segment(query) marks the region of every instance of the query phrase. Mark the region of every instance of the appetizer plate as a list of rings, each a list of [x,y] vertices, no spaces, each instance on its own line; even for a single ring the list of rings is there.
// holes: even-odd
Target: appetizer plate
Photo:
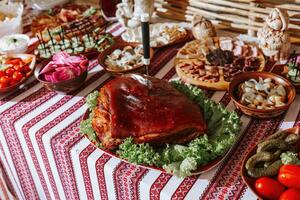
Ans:
[[[138,43],[126,43],[122,42],[120,43],[116,43],[111,46],[98,55],[98,62],[104,69],[106,71],[112,74],[113,75],[120,75],[128,73],[140,72],[144,72],[145,70],[145,65],[141,65],[135,66],[130,69],[115,69],[109,68],[105,63],[106,58],[107,60],[107,56],[111,54],[114,50],[118,49],[122,50],[123,48],[127,46],[136,47],[142,44]],[[150,59],[152,59],[154,54],[154,51],[151,47],[150,49]]]
[[[287,79],[288,79],[284,73],[284,67],[287,65],[283,64],[277,64],[273,66],[271,70],[271,72],[281,76]],[[300,83],[297,84],[293,82],[291,82],[295,88],[297,92],[300,92]]]
[[[174,38],[172,39],[168,43],[162,44],[150,44],[152,48],[160,48],[180,43],[185,42],[191,39],[193,37],[192,36],[191,32],[186,29],[185,28],[185,33],[181,35],[179,35],[179,31],[174,30],[169,33],[170,34],[170,38]],[[151,24],[150,27],[150,38],[151,42],[160,36],[156,34],[161,34],[165,27],[170,28],[171,28],[175,26],[181,27],[180,24],[174,23],[158,23],[156,24]],[[142,43],[142,40],[140,28],[136,28],[129,30],[122,34],[121,36],[123,40],[127,42],[131,42]],[[168,29],[171,30],[173,29]]]
[[[238,137],[236,141],[232,146],[224,155],[217,158],[213,160],[209,163],[205,165],[200,166],[196,171],[192,172],[192,175],[197,175],[202,174],[211,170],[220,164],[228,155],[231,151],[239,142],[242,134],[240,134],[236,137]],[[111,156],[121,160],[127,163],[143,167],[147,169],[154,169],[163,172],[167,173],[163,168],[155,167],[144,165],[132,163],[126,160],[121,158],[117,155],[114,153],[110,151],[105,149],[99,148],[102,151]],[[82,118],[82,120],[85,120],[89,118],[90,111],[87,109]],[[84,134],[85,137],[89,140],[88,136]]]
[[[237,74],[249,71],[263,71],[265,67],[265,60],[262,53],[254,43],[248,43],[236,38],[220,37],[215,37],[213,38],[209,38],[205,40],[194,40],[185,44],[178,52],[176,56],[175,63],[176,72],[181,79],[185,82],[205,89],[214,90],[227,90],[230,82]]]
[[[29,64],[29,68],[32,70],[26,74],[28,76],[26,77],[25,77],[20,81],[16,84],[11,86],[0,89],[0,93],[5,93],[10,92],[17,89],[18,88],[28,80],[32,75],[35,68],[36,62],[36,56],[35,56],[31,54],[8,54],[6,55],[10,58],[21,58],[23,60],[30,60]]]
[[[294,100],[296,95],[295,89],[291,83],[286,79],[276,74],[275,74],[268,72],[246,72],[236,76],[231,82],[229,88],[229,94],[234,103],[237,108],[243,112],[243,113],[252,117],[261,118],[270,118],[278,116],[286,111]],[[286,91],[287,95],[286,95],[288,100],[285,105],[278,107],[274,109],[268,109],[270,110],[264,109],[250,108],[243,104],[238,100],[238,93],[240,84],[252,78],[258,80],[260,76],[262,79],[270,78],[280,85],[283,85]]]
[[[259,199],[264,199],[260,196],[259,196],[255,189],[255,183],[256,179],[248,176],[247,173],[245,166],[248,159],[256,153],[257,147],[256,145],[255,147],[251,149],[247,155],[245,157],[242,164],[241,173],[242,178],[246,184],[251,190]],[[284,130],[290,134],[300,134],[300,126],[297,126],[286,130]],[[300,144],[300,143],[298,144],[299,146]]]

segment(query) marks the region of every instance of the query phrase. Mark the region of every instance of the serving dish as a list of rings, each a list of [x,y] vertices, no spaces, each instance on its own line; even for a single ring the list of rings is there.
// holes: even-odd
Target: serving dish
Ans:
[[[180,43],[187,41],[192,38],[192,34],[186,29],[181,26],[177,23],[158,23],[154,24],[150,24],[150,46],[153,48],[160,48]],[[129,42],[142,43],[142,37],[141,32],[139,27],[133,29],[129,29],[121,35],[122,39],[126,42]]]
[[[203,116],[206,121],[208,129],[206,134],[195,135],[191,133],[182,136],[173,134],[172,139],[168,142],[164,132],[158,134],[150,134],[160,125],[163,130],[170,126],[167,121],[160,123],[165,120],[155,120],[150,116],[145,113],[149,118],[139,123],[139,129],[134,129],[131,131],[141,130],[145,135],[140,138],[140,133],[136,133],[135,138],[127,137],[124,138],[124,134],[129,134],[127,125],[123,126],[123,122],[118,120],[117,113],[114,109],[110,111],[117,115],[111,118],[121,123],[112,126],[116,127],[122,127],[121,142],[116,135],[115,139],[108,135],[104,138],[96,133],[99,130],[109,130],[107,129],[102,129],[106,123],[112,123],[102,121],[103,118],[98,116],[107,105],[97,105],[97,102],[105,102],[103,92],[105,85],[100,89],[100,95],[97,90],[87,96],[87,103],[89,108],[83,116],[80,128],[82,133],[91,141],[102,150],[112,156],[147,168],[155,169],[182,177],[185,177],[190,175],[203,173],[218,165],[226,156],[235,145],[239,139],[240,120],[236,113],[227,111],[224,107],[206,98],[202,90],[193,86],[188,86],[178,81],[175,81],[170,84],[185,96],[203,108]],[[126,84],[130,85],[131,89],[139,92],[137,97],[135,93],[131,93],[131,99],[140,99],[140,95],[144,94],[143,90],[127,81],[122,84],[124,91],[118,94],[122,94],[127,91]],[[121,116],[125,117],[128,121],[135,120],[136,114],[130,115],[131,110],[140,109],[140,105],[133,105],[129,104],[129,114],[126,108],[122,109]],[[161,105],[152,98],[159,94],[163,94],[164,90],[162,86],[156,93],[151,92],[145,93],[152,96],[145,99],[150,98],[154,105]],[[190,116],[184,115],[185,127],[189,122]],[[160,138],[157,142],[154,137],[155,144],[149,140],[155,136]],[[108,85],[105,90],[113,89],[117,87]],[[164,107],[164,109],[155,113],[161,113],[170,108]],[[151,88],[156,88],[157,86],[150,81]],[[98,134],[116,134],[115,133],[98,132]],[[162,102],[167,102],[167,97],[163,96]],[[146,113],[147,103],[142,103]],[[147,128],[148,124],[152,124],[149,130]],[[144,85],[145,81],[138,78]],[[181,141],[187,141],[184,143],[176,143]],[[176,113],[175,104],[173,113]],[[107,102],[115,102],[113,99]],[[125,104],[122,99],[121,105]],[[178,111],[177,116],[181,119]],[[116,95],[111,93],[110,97]],[[172,120],[179,120],[176,117]],[[177,95],[177,99],[182,98]],[[225,131],[222,127],[227,127]],[[152,122],[158,122],[158,125]],[[195,165],[196,159],[198,164]],[[172,157],[176,155],[178,158]],[[185,157],[188,153],[188,158]],[[100,98],[97,100],[99,94]],[[120,97],[116,96],[119,100]],[[106,138],[112,138],[107,140]]]
[[[13,34],[11,35],[5,36],[1,38],[0,39],[0,53],[11,53],[9,54],[18,53],[24,53],[27,51],[29,44],[30,40],[29,36],[28,36],[24,34]]]
[[[85,29],[89,29],[91,24],[96,27],[101,27],[106,23],[101,13],[100,9],[86,5],[84,5],[73,3],[66,3],[68,4],[59,5],[52,8],[44,11],[34,18],[31,24],[31,31],[34,35],[38,34],[44,38],[46,38],[48,34],[45,29],[49,29],[51,32],[61,28],[61,27],[65,27],[70,26],[74,23],[86,22],[85,20],[90,21],[84,24]]]
[[[82,56],[82,58],[79,56],[72,56],[76,58],[84,59],[84,64],[80,64],[74,63],[67,64],[62,61],[71,56],[64,52],[62,52],[54,55],[52,59],[56,59],[59,61],[54,61],[60,64],[53,63],[53,66],[51,66],[53,61],[46,60],[38,64],[34,71],[34,74],[37,80],[43,84],[48,90],[53,91],[60,93],[66,94],[71,92],[77,89],[82,85],[83,85],[88,73],[87,67],[88,65],[88,61],[86,57]],[[59,71],[58,68],[61,68],[62,71]],[[73,67],[75,67],[76,71],[73,70]],[[52,74],[56,72],[56,75]],[[46,66],[48,68],[46,71]]]
[[[257,150],[257,145],[250,150],[244,158],[242,163],[241,172],[241,176],[243,180],[250,189],[258,198],[262,200],[264,199],[263,197],[259,195],[255,188],[255,181],[258,179],[250,177],[247,173],[246,166],[245,168],[247,162],[249,158],[255,154]],[[288,133],[288,135],[291,134],[295,134],[299,135],[300,133],[300,126],[295,126],[295,127],[284,130],[283,131]],[[300,147],[300,143],[299,141],[296,145],[296,146]],[[276,177],[272,177],[275,179],[276,179]]]
[[[145,72],[145,65],[138,65],[133,67],[129,69],[115,69],[108,67],[105,63],[106,60],[108,55],[109,55],[113,52],[118,49],[120,49],[121,50],[125,48],[123,47],[130,46],[134,48],[135,48],[141,45],[140,43],[126,43],[122,42],[120,43],[116,43],[111,46],[98,55],[98,62],[104,69],[106,71],[116,76],[129,73],[135,73],[137,72],[141,73]],[[151,47],[150,49],[150,59],[152,59],[154,54],[154,51]]]
[[[287,80],[280,76],[279,75],[268,72],[246,72],[236,76],[230,83],[228,92],[236,107],[245,114],[253,117],[260,118],[270,118],[278,116],[286,111],[294,100],[296,95],[296,92],[294,86]],[[262,79],[270,78],[275,81],[278,85],[281,85],[285,87],[287,100],[286,104],[281,106],[274,109],[268,109],[270,110],[253,108],[248,107],[240,102],[238,98],[239,98],[239,94],[238,93],[240,84],[250,79],[254,79],[258,81],[259,77],[264,78]]]
[[[237,38],[221,37],[214,37],[212,38],[207,38],[204,40],[194,40],[185,44],[178,52],[175,59],[175,66],[177,75],[186,83],[198,86],[205,89],[214,90],[227,90],[230,82],[235,76],[241,73],[249,71],[263,71],[265,67],[265,60],[263,54],[256,45],[256,44],[243,41]]]
[[[33,73],[34,70],[36,66],[36,57],[34,55],[28,54],[7,54],[5,55],[9,58],[19,58],[23,60],[29,60],[30,62],[25,64],[30,68],[30,71],[26,72],[25,77],[23,77],[20,81],[13,85],[8,87],[0,88],[0,93],[5,93],[13,91],[17,89],[29,79]]]

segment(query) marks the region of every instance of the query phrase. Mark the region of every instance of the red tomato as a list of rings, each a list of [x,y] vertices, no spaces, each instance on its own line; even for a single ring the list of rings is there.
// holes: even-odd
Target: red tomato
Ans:
[[[261,177],[255,181],[255,187],[257,192],[261,197],[272,200],[275,200],[279,199],[280,195],[285,191],[285,187],[282,184],[275,180],[268,177]]]
[[[7,76],[11,77],[15,71],[16,70],[12,67],[10,67],[6,69],[5,72]]]
[[[278,176],[278,181],[287,187],[297,188],[300,189],[300,166],[294,165],[284,165],[280,168]],[[300,197],[299,198],[300,200]]]
[[[5,75],[5,71],[2,71],[1,69],[0,73],[0,77],[1,77]]]
[[[22,73],[18,71],[15,71],[13,74],[12,79],[17,82],[19,82],[23,77]]]
[[[295,188],[291,188],[287,190],[281,195],[279,200],[299,200],[300,198],[300,190]]]
[[[9,84],[10,80],[8,76],[5,75],[5,76],[0,77],[0,83],[7,84]]]
[[[3,83],[0,83],[0,89],[2,89],[8,86],[6,85],[8,84]]]
[[[22,67],[22,65],[15,65],[12,67],[16,70],[14,71],[21,71]]]

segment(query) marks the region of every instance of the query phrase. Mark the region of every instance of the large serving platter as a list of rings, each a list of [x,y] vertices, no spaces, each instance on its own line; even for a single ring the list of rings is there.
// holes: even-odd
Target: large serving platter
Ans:
[[[241,173],[242,178],[246,184],[250,189],[259,199],[264,199],[256,192],[255,187],[255,180],[257,179],[249,177],[247,174],[245,166],[248,159],[256,153],[257,147],[256,145],[255,147],[251,149],[247,155],[245,156],[242,164]],[[290,134],[300,134],[300,126],[295,126],[295,127],[288,129],[284,130]],[[296,145],[300,146],[300,142]]]
[[[232,40],[233,43],[241,43],[241,48],[247,47],[249,49],[255,48],[257,52],[257,56],[251,56],[235,55],[235,59],[241,56],[244,58],[255,58],[259,61],[259,65],[256,71],[263,71],[265,68],[265,59],[263,53],[259,49],[255,43],[251,43],[243,41],[237,38],[221,37],[216,37],[212,38],[208,38],[203,40],[194,40],[185,44],[178,52],[175,59],[175,65],[176,71],[179,77],[186,83],[198,86],[204,89],[213,90],[227,90],[231,81],[225,80],[225,68],[221,66],[216,66],[212,65],[207,61],[206,54],[212,50],[221,48],[221,40]],[[218,77],[219,81],[213,81],[210,78],[202,80],[202,77],[197,75],[200,73],[198,66],[195,66],[194,63],[198,63],[200,62],[205,62],[205,67],[217,67]],[[192,66],[187,70],[182,66],[186,64]],[[229,73],[232,79],[235,76]],[[232,52],[235,50],[233,46]]]
[[[204,173],[212,169],[220,164],[227,156],[238,143],[240,141],[242,134],[240,134],[239,130],[238,132],[239,128],[237,130],[235,127],[235,140],[230,145],[230,147],[226,147],[227,151],[222,152],[222,155],[221,155],[210,161],[206,164],[201,165],[195,170],[191,172],[191,175],[195,175]],[[130,163],[130,162],[122,158],[113,151],[101,148],[99,149],[103,151],[109,155],[122,160],[125,162]],[[165,170],[161,167],[156,167],[145,165],[140,165],[133,163],[131,163],[148,169],[154,169],[158,170],[162,172],[168,172]],[[89,119],[90,115],[91,112],[89,108],[88,108],[82,118],[82,121]],[[229,125],[236,126],[240,127],[240,120],[237,121],[239,122],[233,122],[236,124],[230,123],[226,125]],[[97,146],[100,144],[95,142],[94,143],[94,139],[88,138],[90,137],[84,134],[87,139],[88,139]],[[211,133],[215,127],[216,126],[212,125],[209,132],[210,132]],[[222,122],[221,125],[219,124],[218,126],[223,126]],[[238,117],[236,114],[234,116]],[[203,99],[207,99],[206,97]],[[209,133],[208,132],[208,136],[209,136]],[[194,88],[196,87],[191,87]],[[212,111],[207,111],[210,112]],[[225,130],[228,131],[230,130]]]
[[[241,133],[238,137],[238,138],[234,144],[232,146],[224,155],[217,158],[208,163],[208,164],[200,166],[197,170],[192,173],[192,175],[197,175],[202,174],[209,171],[218,166],[221,162],[225,160],[228,155],[229,153],[230,155],[231,150],[235,148],[236,144],[237,145],[241,138]],[[162,172],[166,172],[163,168],[155,167],[144,165],[139,165],[134,163],[130,163],[130,162],[124,159],[123,159],[113,152],[106,149],[98,148],[102,151],[111,156],[121,160],[127,163],[134,164],[134,165],[143,167],[147,169],[153,169],[158,170]],[[82,120],[85,120],[89,118],[90,111],[87,109],[82,118]],[[88,139],[89,139],[87,135],[83,135]]]

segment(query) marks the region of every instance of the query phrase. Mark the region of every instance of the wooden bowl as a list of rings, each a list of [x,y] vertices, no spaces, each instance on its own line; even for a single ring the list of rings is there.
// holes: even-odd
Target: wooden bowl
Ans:
[[[129,69],[113,69],[108,67],[105,63],[105,61],[108,55],[110,55],[114,50],[118,49],[122,49],[127,46],[130,46],[135,47],[141,45],[140,43],[126,43],[122,42],[120,43],[116,43],[105,50],[101,53],[99,54],[98,59],[98,63],[103,67],[106,72],[113,74],[111,75],[118,76],[123,74],[132,73],[141,73],[145,72],[145,65],[134,66],[133,68]],[[151,60],[154,54],[154,51],[151,47],[150,50],[150,58]]]
[[[294,100],[296,95],[296,92],[294,86],[286,79],[276,74],[271,73],[267,72],[245,72],[238,75],[231,81],[231,82],[229,86],[229,94],[235,105],[240,111],[249,116],[259,118],[270,118],[278,116],[286,111]],[[268,110],[257,109],[255,108],[250,108],[240,102],[238,98],[238,89],[240,84],[252,78],[258,80],[259,77],[262,77],[263,79],[270,78],[278,84],[283,85],[286,90],[288,100],[285,105]]]
[[[75,78],[64,81],[52,83],[44,80],[40,78],[40,72],[46,65],[49,61],[50,60],[48,60],[41,63],[35,68],[34,73],[36,79],[44,85],[44,87],[51,91],[56,91],[54,92],[66,94],[71,92],[77,89],[81,86],[82,86],[84,82],[87,77],[88,72],[87,70],[84,72],[80,74],[82,75],[75,77]]]
[[[251,177],[247,175],[247,172],[245,166],[248,159],[256,153],[257,147],[256,145],[254,148],[250,150],[248,154],[244,157],[242,164],[241,171],[241,176],[244,181],[246,184],[250,189],[258,198],[259,199],[264,199],[256,192],[255,187],[255,183],[256,179]],[[292,134],[292,133],[296,134],[300,134],[300,126],[298,126],[285,130],[289,133]],[[300,145],[300,142],[299,144],[296,145]]]
[[[0,88],[0,93],[5,93],[13,91],[17,89],[25,82],[30,78],[33,73],[33,72],[35,68],[36,60],[36,56],[35,56],[31,54],[8,54],[6,55],[10,58],[17,58],[26,59],[31,58],[31,62],[30,62],[29,66],[31,70],[31,71],[27,73],[25,78],[24,78],[20,81],[14,85],[8,87],[2,88]]]

